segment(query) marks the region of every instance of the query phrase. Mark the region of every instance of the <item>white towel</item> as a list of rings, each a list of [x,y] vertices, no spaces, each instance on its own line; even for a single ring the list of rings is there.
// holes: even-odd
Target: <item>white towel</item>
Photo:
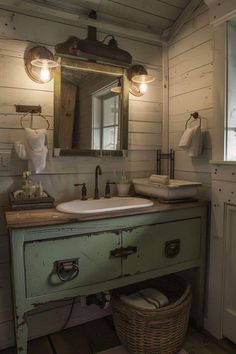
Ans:
[[[27,159],[27,156],[25,148],[25,144],[19,141],[17,141],[14,143],[14,147],[17,154],[20,159],[25,160]]]
[[[161,292],[156,289],[152,288],[146,288],[148,289],[143,289],[132,294],[128,295],[123,295],[120,297],[123,302],[127,304],[143,310],[150,309],[157,309],[164,306],[168,304],[169,302],[168,298]]]
[[[161,184],[165,184],[166,186],[169,182],[169,176],[165,175],[154,175],[154,174],[150,176],[149,181],[152,183]]]
[[[26,138],[25,146],[27,155],[29,160],[31,161],[36,173],[38,173],[45,169],[46,165],[46,159],[48,151],[47,147],[45,145],[46,133],[46,129],[34,130],[29,128],[25,128]]]
[[[17,142],[13,145],[15,145],[15,149],[17,154],[20,159],[26,159],[30,160],[36,173],[38,173],[45,169],[46,165],[46,159],[48,150],[45,144],[46,135],[47,133],[46,129],[34,130],[29,128],[25,128],[25,138],[26,136],[25,142]]]
[[[202,152],[202,147],[203,139],[202,132],[200,127],[197,127],[195,130],[194,135],[193,133],[191,144],[188,150],[188,155],[191,157],[195,157],[199,156]]]
[[[184,131],[179,143],[179,147],[183,149],[187,152],[190,157],[195,157],[199,156],[202,152],[202,141],[203,143],[201,127],[197,126],[198,127],[188,128]]]
[[[47,132],[46,129],[40,129],[36,130],[36,129],[25,128],[26,139],[27,145],[28,143],[29,148],[35,152],[39,152],[43,148],[45,144],[45,140]]]
[[[189,128],[185,129],[185,130],[181,138],[179,143],[179,147],[185,149],[185,150],[189,148],[191,144],[192,138],[196,127],[192,127],[194,128]]]

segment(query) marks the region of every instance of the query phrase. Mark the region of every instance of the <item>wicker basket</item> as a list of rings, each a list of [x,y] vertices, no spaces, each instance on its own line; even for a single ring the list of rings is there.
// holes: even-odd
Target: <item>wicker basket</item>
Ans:
[[[189,315],[192,297],[190,286],[181,278],[175,275],[170,276],[157,279],[156,284],[156,288],[168,296],[170,301],[169,305],[156,310],[141,310],[133,306],[125,304],[116,293],[113,298],[112,302],[114,323],[116,328],[117,333],[121,341],[130,353],[135,354],[175,354],[182,348],[188,325]]]

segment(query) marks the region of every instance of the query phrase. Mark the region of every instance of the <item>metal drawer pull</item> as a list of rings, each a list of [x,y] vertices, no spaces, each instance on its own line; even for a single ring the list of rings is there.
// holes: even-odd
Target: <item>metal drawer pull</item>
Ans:
[[[118,248],[117,248],[111,251],[110,252],[110,256],[112,257],[116,257],[116,258],[120,257],[124,257],[125,258],[132,254],[137,253],[137,247],[133,246],[129,246],[125,248],[122,247]]]
[[[64,260],[56,261],[56,272],[58,276],[59,279],[63,282],[71,281],[77,277],[79,273],[79,270],[78,259],[71,259],[67,260]]]
[[[180,239],[175,239],[177,240],[166,241],[165,244],[165,256],[168,258],[172,258],[178,255],[180,251]]]

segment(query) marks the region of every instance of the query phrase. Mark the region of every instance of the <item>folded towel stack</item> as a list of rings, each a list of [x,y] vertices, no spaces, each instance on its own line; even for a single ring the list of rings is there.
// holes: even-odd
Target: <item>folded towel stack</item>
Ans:
[[[154,174],[150,176],[149,181],[152,183],[161,184],[168,185],[169,183],[169,176],[165,175],[156,175]]]
[[[143,289],[135,293],[128,295],[122,295],[121,298],[122,301],[129,305],[134,306],[140,309],[146,310],[147,309],[157,309],[164,306],[168,304],[169,302],[168,298],[161,292],[156,289],[152,288],[146,288],[148,289]]]
[[[199,156],[202,152],[202,142],[203,144],[202,133],[201,129],[198,125],[197,127],[189,128],[185,129],[185,130],[181,138],[179,143],[179,147],[183,149],[187,152],[190,157],[195,157]]]
[[[45,144],[46,136],[47,132],[46,129],[34,130],[29,128],[25,128],[25,138],[26,136],[25,142],[15,142],[15,149],[17,154],[20,159],[26,159],[30,160],[36,173],[38,173],[45,169],[46,165],[46,159],[48,150]]]

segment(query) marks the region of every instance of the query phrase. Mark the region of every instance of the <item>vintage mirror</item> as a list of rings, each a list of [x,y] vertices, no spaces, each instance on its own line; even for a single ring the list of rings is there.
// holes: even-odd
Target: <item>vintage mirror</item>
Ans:
[[[96,156],[103,155],[120,156],[128,147],[128,94],[129,82],[127,76],[127,72],[125,68],[81,60],[77,58],[59,57],[60,64],[60,69],[55,73],[54,102],[55,121],[54,124],[54,154],[62,156],[79,155],[85,155]]]

